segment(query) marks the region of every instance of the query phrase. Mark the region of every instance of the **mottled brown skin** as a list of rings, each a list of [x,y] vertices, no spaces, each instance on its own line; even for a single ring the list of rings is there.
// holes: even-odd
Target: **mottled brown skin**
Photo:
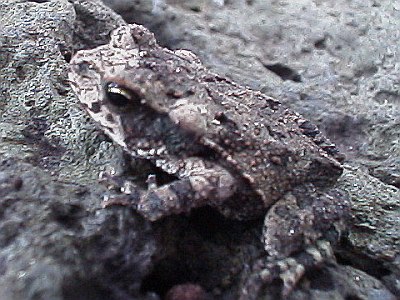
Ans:
[[[263,240],[272,261],[282,261],[314,244],[332,230],[340,232],[343,227],[343,216],[347,214],[348,204],[345,196],[337,192],[335,196],[328,196],[321,191],[333,184],[341,174],[343,168],[336,159],[340,157],[335,147],[318,130],[312,123],[281,105],[278,101],[263,94],[240,86],[207,70],[190,51],[171,51],[158,46],[152,34],[142,26],[132,25],[117,29],[112,34],[110,43],[95,49],[78,52],[72,60],[69,77],[73,88],[85,109],[107,134],[134,158],[146,159],[165,172],[174,176],[176,180],[160,186],[156,186],[156,180],[152,177],[147,191],[136,191],[133,203],[138,211],[153,222],[167,215],[187,212],[196,207],[211,205],[230,218],[248,219],[267,214]],[[243,290],[244,299],[261,288],[256,275]],[[290,291],[301,274],[297,272],[291,285],[283,280],[286,293]],[[313,266],[319,259],[308,259]],[[263,281],[269,281],[278,275],[271,276]],[[264,268],[272,269],[271,263]]]

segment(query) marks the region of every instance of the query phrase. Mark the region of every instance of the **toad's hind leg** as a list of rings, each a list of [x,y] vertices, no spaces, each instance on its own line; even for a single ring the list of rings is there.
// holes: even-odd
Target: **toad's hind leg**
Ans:
[[[315,245],[309,247],[297,255],[291,257],[269,261],[263,259],[258,261],[253,267],[252,274],[247,280],[240,294],[240,300],[254,300],[259,298],[261,291],[265,285],[272,283],[275,280],[282,280],[281,298],[286,298],[292,291],[298,282],[303,276],[306,270],[320,266],[320,265],[329,261],[334,261],[333,251],[329,242],[325,240],[318,240]]]
[[[283,282],[281,293],[283,299],[290,293],[306,271],[327,262],[334,262],[334,256],[331,248],[339,239],[342,232],[345,228],[345,222],[350,215],[350,206],[347,195],[341,191],[333,189],[326,192],[322,192],[310,183],[297,187],[287,194],[270,208],[265,219],[263,238],[264,248],[269,255],[255,266],[242,291],[241,299],[256,299],[262,288],[277,279]]]
[[[154,185],[140,195],[140,198],[137,206],[137,210],[148,219],[152,221],[158,220],[163,216],[188,212],[193,208],[200,207],[209,204],[218,204],[233,195],[236,190],[236,180],[229,172],[219,165],[196,158],[187,158],[179,163],[179,178],[176,180],[158,187]]]

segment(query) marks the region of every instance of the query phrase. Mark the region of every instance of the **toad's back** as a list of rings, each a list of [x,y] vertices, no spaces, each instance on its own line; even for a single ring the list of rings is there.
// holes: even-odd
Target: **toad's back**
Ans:
[[[333,184],[342,172],[341,164],[334,158],[338,156],[336,148],[324,137],[312,123],[281,105],[278,101],[257,92],[240,86],[209,71],[200,62],[190,51],[171,51],[159,46],[150,32],[142,26],[132,25],[117,30],[110,43],[92,50],[79,52],[74,58],[70,76],[74,89],[88,112],[107,134],[130,153],[143,154],[143,158],[171,165],[186,157],[201,155],[201,159],[211,161],[227,169],[237,180],[237,193],[229,199],[221,210],[226,214],[239,218],[252,217],[261,214],[287,192],[304,183],[311,182],[322,187]],[[139,99],[140,105],[128,111],[109,108],[104,95],[105,86],[109,81],[125,88],[125,95]],[[141,151],[134,150],[141,147]]]
[[[241,190],[242,196],[248,197],[255,191],[263,200],[264,209],[274,203],[286,192],[303,183],[310,182],[322,187],[330,185],[335,182],[342,172],[341,164],[335,159],[340,155],[332,143],[320,133],[317,127],[300,115],[284,107],[280,102],[261,93],[240,86],[229,80],[212,73],[205,68],[196,60],[183,59],[181,53],[177,54],[161,48],[153,48],[136,68],[151,70],[146,74],[157,74],[146,78],[153,78],[159,83],[152,86],[162,85],[168,92],[158,104],[164,107],[173,118],[177,118],[181,126],[201,137],[199,141],[213,150],[212,159],[216,159],[235,175],[241,176],[252,188],[246,188],[245,182]],[[196,108],[199,115],[193,122],[183,120],[186,110],[180,107],[187,104]],[[240,207],[243,214],[246,214],[241,197],[236,196],[237,206],[233,200],[232,205]],[[159,96],[163,92],[159,90],[154,93],[148,93],[150,98]]]

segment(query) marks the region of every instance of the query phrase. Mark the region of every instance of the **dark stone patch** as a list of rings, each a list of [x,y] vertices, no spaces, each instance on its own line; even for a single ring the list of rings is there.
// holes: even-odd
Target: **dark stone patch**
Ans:
[[[400,94],[390,91],[378,91],[373,99],[377,102],[381,104],[390,103],[396,104],[400,105]]]
[[[280,63],[275,63],[277,64],[263,64],[265,68],[266,68],[274,73],[280,77],[284,80],[290,80],[296,82],[302,82],[302,78],[301,78],[300,74],[291,68]]]
[[[99,113],[101,110],[101,103],[99,102],[93,102],[91,105],[90,110],[95,113]]]
[[[115,122],[114,118],[112,114],[107,114],[106,116],[106,120],[109,122],[115,123]]]
[[[67,204],[59,202],[55,202],[51,207],[53,216],[55,220],[60,224],[68,228],[81,229],[80,219],[86,216],[84,209],[80,205],[76,204]]]
[[[310,286],[313,290],[314,289],[325,291],[329,291],[334,289],[335,288],[334,279],[333,280],[331,273],[326,270],[322,268],[323,269],[317,270],[313,269],[312,271],[307,272],[307,278],[310,279]]]
[[[24,135],[26,143],[31,144],[38,148],[38,150],[35,155],[31,156],[29,160],[32,164],[41,166],[47,169],[53,169],[53,167],[57,167],[59,163],[59,157],[65,152],[65,148],[61,146],[61,143],[55,138],[50,141],[46,136],[45,138],[45,132],[49,129],[49,125],[47,120],[43,118],[32,118],[31,123],[29,124],[22,130],[22,134]]]
[[[326,47],[326,39],[325,37],[320,39],[319,39],[314,42],[314,47],[317,49],[325,49]]]
[[[16,70],[16,74],[17,78],[21,81],[25,81],[24,80],[26,77],[26,73],[23,66],[19,66],[14,70]]]
[[[388,267],[388,265],[379,261],[369,257],[362,253],[357,252],[357,250],[352,248],[352,247],[346,239],[342,239],[342,247],[340,251],[336,252],[336,256],[338,263],[344,265],[348,265],[360,270],[378,279],[380,279],[391,274],[392,272]]]

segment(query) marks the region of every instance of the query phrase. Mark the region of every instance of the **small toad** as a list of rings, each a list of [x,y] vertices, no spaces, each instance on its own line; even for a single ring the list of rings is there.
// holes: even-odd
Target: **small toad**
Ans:
[[[189,213],[194,208],[209,205],[227,217],[242,220],[256,218],[266,214],[263,240],[268,257],[258,264],[241,292],[242,299],[255,299],[262,285],[279,277],[283,282],[282,295],[288,295],[307,269],[333,256],[329,244],[337,241],[344,226],[349,207],[346,195],[338,190],[330,189],[342,172],[338,150],[311,122],[285,107],[278,101],[259,92],[241,86],[208,70],[192,52],[183,50],[170,51],[158,45],[152,33],[139,24],[119,27],[111,35],[110,43],[91,50],[80,51],[72,58],[69,78],[73,89],[85,110],[105,133],[134,159],[147,160],[162,172],[169,174],[172,179],[159,185],[156,175],[149,177],[149,187],[145,190],[135,190],[132,194],[132,204],[138,212],[152,222],[171,214]]]

